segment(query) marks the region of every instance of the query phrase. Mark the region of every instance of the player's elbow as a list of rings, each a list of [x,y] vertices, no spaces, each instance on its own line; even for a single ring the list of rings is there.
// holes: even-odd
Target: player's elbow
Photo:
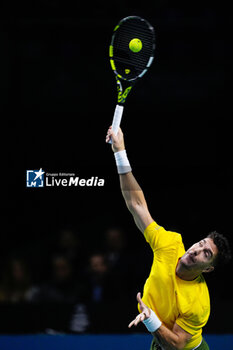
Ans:
[[[172,330],[172,338],[173,344],[175,349],[179,350],[184,349],[187,344],[192,337],[193,336],[182,328],[175,322],[175,323]]]
[[[142,210],[143,206],[143,203],[141,201],[135,200],[128,200],[126,203],[127,207],[133,216],[138,213],[138,212]]]
[[[181,337],[177,337],[179,338],[176,338],[173,344],[174,348],[174,349],[179,350],[185,349],[184,348],[187,343],[187,340]]]
[[[172,340],[170,343],[170,347],[174,350],[180,350],[184,349],[185,345],[186,345],[186,343],[180,340]]]

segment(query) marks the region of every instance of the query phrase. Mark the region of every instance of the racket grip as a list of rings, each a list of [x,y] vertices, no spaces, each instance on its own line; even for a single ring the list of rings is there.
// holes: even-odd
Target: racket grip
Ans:
[[[118,105],[117,103],[115,110],[112,123],[112,129],[115,135],[116,134],[117,134],[121,121],[122,116],[124,107],[123,105]],[[112,140],[111,139],[107,142],[111,144],[112,144]]]

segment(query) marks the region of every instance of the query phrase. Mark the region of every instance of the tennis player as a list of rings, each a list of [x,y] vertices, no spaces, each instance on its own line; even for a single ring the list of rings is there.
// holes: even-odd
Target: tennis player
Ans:
[[[180,233],[167,231],[155,222],[151,216],[143,193],[132,173],[130,164],[126,154],[123,134],[120,128],[116,136],[110,126],[107,133],[106,142],[112,139],[112,146],[120,179],[121,190],[127,206],[133,217],[138,228],[144,235],[146,240],[152,248],[154,257],[150,274],[144,286],[142,300],[140,292],[137,295],[139,314],[128,326],[136,326],[139,322],[143,322],[148,330],[154,336],[151,346],[151,350],[160,349],[192,349],[205,350],[209,348],[202,335],[202,329],[207,322],[210,312],[210,302],[208,288],[202,273],[213,271],[217,264],[228,262],[231,255],[228,240],[216,231],[211,233],[185,251]]]

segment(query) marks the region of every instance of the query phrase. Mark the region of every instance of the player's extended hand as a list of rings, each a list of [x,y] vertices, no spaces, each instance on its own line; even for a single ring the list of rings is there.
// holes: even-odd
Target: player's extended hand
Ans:
[[[106,139],[106,144],[110,139],[111,137],[112,141],[112,148],[113,152],[116,152],[121,151],[125,149],[124,138],[123,133],[120,127],[117,133],[117,135],[113,132],[112,127],[113,126],[110,126],[107,132]]]
[[[150,309],[142,302],[141,297],[141,292],[137,293],[137,300],[139,304],[141,312],[141,313],[137,315],[135,319],[129,323],[128,327],[131,328],[132,325],[137,326],[138,324],[139,323],[150,317]]]

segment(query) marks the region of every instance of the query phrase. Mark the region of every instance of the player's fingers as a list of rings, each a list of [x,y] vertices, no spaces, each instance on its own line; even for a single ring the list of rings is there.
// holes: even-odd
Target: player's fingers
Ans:
[[[110,139],[111,138],[112,126],[110,126],[107,132],[106,137],[106,141],[107,143]]]
[[[133,321],[132,320],[128,326],[130,329],[132,325],[136,326],[145,319],[145,315],[143,313],[139,314]]]
[[[106,142],[108,142],[110,138],[109,132],[108,134],[107,132],[106,138]]]
[[[117,142],[118,140],[118,136],[114,133],[112,129],[111,128],[109,135],[110,135],[113,142]]]
[[[142,315],[138,315],[140,316],[136,319],[134,325],[135,323],[135,327],[136,326],[141,322],[144,320],[144,316]]]
[[[131,321],[128,326],[128,328],[131,328],[134,323],[134,321]]]
[[[145,315],[142,313],[140,313],[140,315],[139,313],[135,319],[136,326],[139,322],[140,322],[145,319]]]
[[[137,294],[137,301],[139,302],[140,306],[143,306],[144,304],[142,301],[141,297],[141,293],[139,291]]]
[[[111,125],[108,129],[107,134],[109,134],[112,129]]]
[[[133,320],[133,322],[132,320],[128,326],[130,329],[134,324],[134,326],[138,325],[136,323],[136,319]]]

